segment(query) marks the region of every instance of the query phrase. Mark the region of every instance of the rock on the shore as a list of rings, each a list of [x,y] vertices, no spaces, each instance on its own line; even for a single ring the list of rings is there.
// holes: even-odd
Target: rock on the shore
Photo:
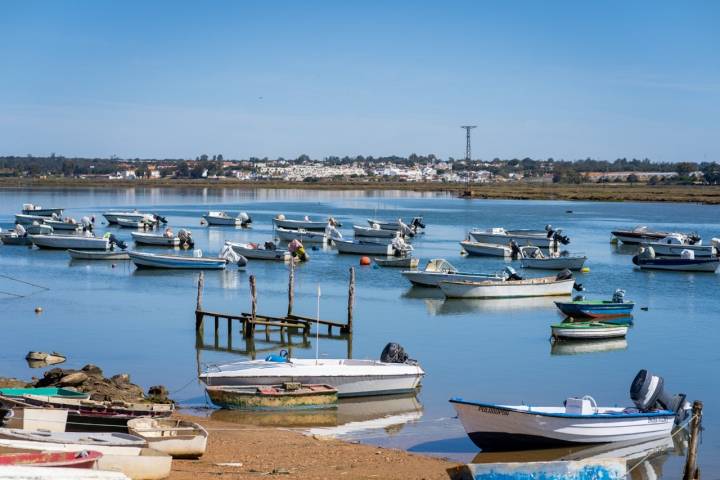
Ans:
[[[0,377],[0,388],[24,388],[28,386],[28,383],[18,379],[10,378]]]

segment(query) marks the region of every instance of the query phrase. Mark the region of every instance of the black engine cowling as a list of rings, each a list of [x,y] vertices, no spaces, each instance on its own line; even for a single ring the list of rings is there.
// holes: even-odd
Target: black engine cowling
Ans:
[[[400,344],[391,342],[386,345],[383,350],[380,357],[380,361],[386,363],[399,363],[416,364],[417,362],[409,357],[402,346]]]
[[[675,412],[676,416],[676,423],[682,423],[689,413],[690,407],[685,394],[670,395],[664,391],[664,378],[654,375],[644,369],[637,374],[630,387],[630,396],[638,409],[642,412],[646,412],[658,409],[669,410]]]

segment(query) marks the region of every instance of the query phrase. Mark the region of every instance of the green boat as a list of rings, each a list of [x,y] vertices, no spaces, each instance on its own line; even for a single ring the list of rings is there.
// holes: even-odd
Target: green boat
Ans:
[[[53,387],[42,387],[38,388],[0,388],[0,395],[8,397],[21,397],[27,395],[35,395],[69,399],[89,399],[89,394],[68,389]]]

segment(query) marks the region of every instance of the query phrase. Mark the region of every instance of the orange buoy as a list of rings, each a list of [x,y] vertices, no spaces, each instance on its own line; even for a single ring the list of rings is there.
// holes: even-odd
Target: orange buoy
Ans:
[[[364,256],[360,258],[360,265],[367,266],[371,264],[371,261],[369,257],[365,256]]]

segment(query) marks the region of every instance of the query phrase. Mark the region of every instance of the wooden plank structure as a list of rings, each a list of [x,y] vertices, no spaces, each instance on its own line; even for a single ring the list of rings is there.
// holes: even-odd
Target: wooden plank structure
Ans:
[[[255,275],[249,277],[251,300],[251,312],[247,313],[234,314],[204,310],[202,303],[204,283],[204,272],[200,273],[198,280],[197,299],[195,313],[195,324],[196,332],[203,332],[205,318],[210,317],[214,319],[214,330],[216,341],[218,336],[220,320],[224,320],[227,324],[228,338],[231,338],[232,326],[232,321],[240,321],[243,338],[249,339],[254,338],[257,326],[265,326],[267,335],[271,327],[279,328],[281,338],[284,333],[302,331],[303,338],[310,335],[312,326],[327,326],[327,335],[332,335],[333,329],[337,329],[338,333],[348,335],[352,334],[352,327],[355,284],[355,274],[354,267],[350,268],[347,323],[313,318],[294,314],[292,312],[294,297],[294,267],[292,263],[289,270],[288,295],[288,314],[284,317],[276,317],[257,313],[257,289]]]

